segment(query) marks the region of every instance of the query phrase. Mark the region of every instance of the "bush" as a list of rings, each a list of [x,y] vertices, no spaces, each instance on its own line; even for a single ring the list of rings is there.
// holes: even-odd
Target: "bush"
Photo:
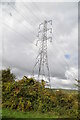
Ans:
[[[2,71],[2,82],[13,82],[15,79],[15,75],[12,73],[11,72],[10,68],[8,68],[3,70]]]
[[[60,115],[64,114],[70,116],[77,116],[77,112],[78,98],[76,94],[68,93],[63,92],[62,90],[56,91],[45,88],[44,83],[44,81],[43,80],[40,84],[40,82],[38,82],[32,78],[27,78],[25,75],[21,80],[17,82],[17,81],[10,82],[12,81],[8,80],[5,82],[3,82],[2,91],[2,103],[3,107],[7,108],[16,109],[22,111],[33,111],[31,110],[42,112],[42,113],[49,112],[55,112],[59,114]]]

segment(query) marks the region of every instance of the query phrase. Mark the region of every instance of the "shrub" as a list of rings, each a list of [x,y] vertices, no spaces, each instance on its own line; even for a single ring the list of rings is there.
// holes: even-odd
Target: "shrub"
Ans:
[[[12,82],[15,80],[15,75],[12,73],[11,72],[10,68],[9,68],[2,70],[2,82],[9,82],[7,81]]]
[[[26,76],[21,79],[21,80],[17,82],[17,81],[12,82],[10,81],[3,82],[2,91],[2,103],[3,107],[7,108],[16,109],[22,111],[33,111],[31,110],[42,112],[42,113],[49,112],[55,112],[59,114],[60,115],[64,114],[70,116],[75,115],[73,116],[77,116],[77,112],[78,98],[76,94],[68,93],[66,93],[61,90],[57,91],[51,90],[47,88],[45,88],[44,83],[44,81],[43,80],[40,84],[40,82],[38,82],[32,78],[27,78]]]

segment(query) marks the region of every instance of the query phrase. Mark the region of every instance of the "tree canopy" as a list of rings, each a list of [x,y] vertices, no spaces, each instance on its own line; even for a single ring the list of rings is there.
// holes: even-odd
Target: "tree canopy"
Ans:
[[[9,82],[7,81],[12,82],[15,80],[15,76],[12,72],[11,74],[11,70],[12,69],[8,68],[6,69],[5,69],[1,71],[2,75],[2,82]]]

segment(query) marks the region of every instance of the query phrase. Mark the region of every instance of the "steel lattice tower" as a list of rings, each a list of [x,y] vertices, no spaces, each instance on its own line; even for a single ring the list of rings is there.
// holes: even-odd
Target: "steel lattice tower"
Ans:
[[[46,85],[49,86],[50,86],[50,73],[48,64],[48,60],[47,49],[48,41],[49,39],[51,43],[52,41],[52,36],[51,38],[52,30],[51,26],[49,27],[51,28],[47,28],[48,25],[53,25],[52,24],[52,20],[46,21],[48,20],[44,20],[44,22],[39,25],[39,29],[38,36],[37,35],[38,39],[36,45],[39,45],[39,51],[38,55],[36,59],[36,62],[33,69],[33,77],[34,75],[34,70],[37,65],[39,65],[38,72],[38,79],[40,82],[40,77],[41,75],[43,80],[43,77],[47,78],[47,80]],[[46,68],[47,75],[45,72],[45,66]],[[51,36],[48,35],[49,33],[50,35]]]

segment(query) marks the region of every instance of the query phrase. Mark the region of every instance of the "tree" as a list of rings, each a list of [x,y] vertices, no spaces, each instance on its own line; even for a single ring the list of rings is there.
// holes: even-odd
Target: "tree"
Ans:
[[[77,82],[77,84],[75,84],[78,88],[79,92],[80,90],[80,80],[75,79]]]
[[[15,76],[12,72],[11,74],[11,69],[9,68],[2,70],[2,82],[11,82],[15,80]]]

